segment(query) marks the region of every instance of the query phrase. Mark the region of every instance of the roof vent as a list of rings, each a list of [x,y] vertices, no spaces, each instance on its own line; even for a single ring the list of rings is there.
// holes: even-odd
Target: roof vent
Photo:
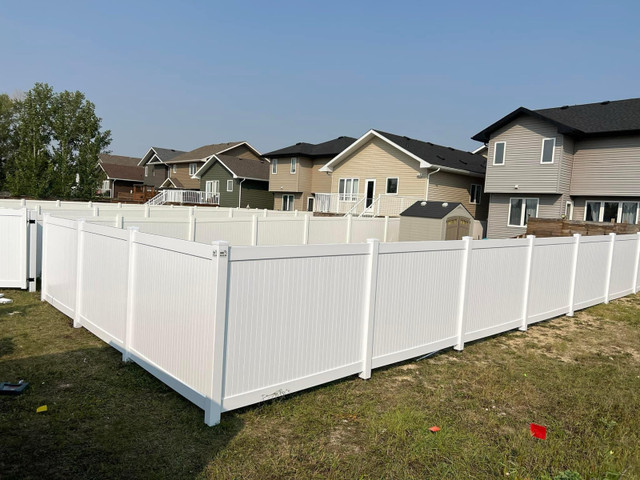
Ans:
[[[605,101],[601,102],[601,105],[607,105],[611,102],[609,101]]]
[[[448,208],[448,204],[449,203],[446,202],[442,203],[442,207],[446,208],[447,206]]]
[[[420,204],[422,207],[423,205],[423,207],[427,205],[427,202],[426,201],[422,201]]]
[[[565,105],[559,108],[562,110],[564,110],[569,108],[569,105]]]

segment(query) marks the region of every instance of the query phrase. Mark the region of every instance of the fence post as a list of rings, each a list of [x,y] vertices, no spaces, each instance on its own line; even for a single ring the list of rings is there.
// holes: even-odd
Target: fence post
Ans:
[[[228,213],[228,218],[233,218],[233,209],[231,208],[229,208]]]
[[[352,221],[352,215],[348,213],[347,217],[346,236],[346,242],[347,244],[351,243],[351,239]]]
[[[213,249],[214,258],[212,262],[215,270],[213,289],[215,293],[215,305],[213,323],[214,336],[212,344],[212,355],[209,367],[211,385],[205,403],[205,422],[209,427],[220,423],[224,393],[224,376],[226,365],[226,338],[228,307],[228,266],[231,249],[226,241],[213,242]]]
[[[384,242],[388,242],[388,232],[389,220],[389,216],[385,216],[384,219],[384,233],[383,240]]]
[[[98,217],[99,215],[99,209],[96,205],[96,207],[93,207],[93,215],[94,217]]]
[[[61,202],[60,200],[56,200],[56,207],[61,207]]]
[[[364,308],[363,330],[362,345],[362,370],[359,376],[363,379],[367,379],[371,377],[373,346],[373,340],[375,316],[375,308],[377,288],[379,250],[379,239],[366,239],[369,246],[369,251]]]
[[[122,203],[120,202],[118,202],[118,208],[121,209],[122,207]]]
[[[257,215],[252,215],[252,220],[251,241],[251,245],[255,247],[258,243],[258,219]]]
[[[91,209],[93,206],[93,202],[91,201],[89,201],[87,206]]]
[[[610,285],[612,272],[613,262],[614,248],[615,246],[616,234],[612,232],[613,233],[609,233],[610,239],[610,244],[608,258],[608,264],[606,277],[605,284],[605,298],[604,303],[608,304],[610,300]]]
[[[310,214],[306,214],[304,219],[303,230],[303,245],[307,245],[309,241],[310,218]]]
[[[119,215],[116,215],[115,223],[115,227],[118,228],[122,229],[124,225],[124,219],[122,215],[118,214]]]
[[[457,343],[454,347],[455,350],[460,351],[464,350],[464,336],[466,312],[467,292],[469,269],[471,259],[472,247],[472,237],[468,236],[463,237],[464,249],[461,272],[461,281],[458,302],[457,333]]]
[[[38,257],[37,236],[37,213],[33,210],[27,210],[27,218],[29,221],[27,226],[28,242],[28,251],[27,255],[28,261],[27,279],[28,283],[28,292],[36,292],[37,262]]]
[[[76,283],[75,302],[73,324],[73,328],[81,328],[81,323],[80,312],[82,305],[82,286],[83,278],[82,271],[84,256],[84,232],[85,222],[83,219],[79,219],[76,223],[77,228],[76,267]]]
[[[638,293],[638,288],[637,286],[638,282],[638,278],[640,266],[640,231],[637,234],[637,248],[636,252],[634,273],[633,280],[633,292],[634,294]]]
[[[265,209],[264,210],[263,216],[266,218],[268,215],[268,211],[269,210]]]
[[[519,328],[520,331],[527,331],[528,325],[528,316],[530,292],[530,285],[535,239],[535,235],[527,235],[528,243],[527,256],[526,260],[524,284],[522,319],[522,324]]]
[[[566,316],[573,316],[575,312],[574,303],[575,305],[575,291],[577,276],[578,258],[581,236],[580,234],[574,234],[573,236],[575,240],[572,261],[571,280],[569,292],[569,302],[570,300],[569,311]]]
[[[22,207],[26,207],[26,199],[22,198],[20,202],[20,206]]]
[[[189,221],[188,230],[188,240],[191,241],[195,241],[196,225],[196,218],[193,214],[192,216],[192,211],[189,212],[188,223]]]
[[[48,242],[47,244],[48,230],[47,224],[48,222],[49,214],[44,214],[42,222],[42,247],[41,270],[41,301],[45,301],[47,293],[47,279],[46,272],[47,258]]]
[[[136,237],[138,233],[138,227],[133,226],[128,228],[129,233],[128,246],[128,263],[127,286],[127,301],[123,353],[122,360],[126,362],[131,359],[131,348],[133,327],[133,323],[135,319],[133,310],[135,300],[134,296],[135,286],[136,249],[135,244]]]
[[[144,212],[144,216],[145,218],[149,218],[150,216],[150,205],[146,204],[145,205]]]

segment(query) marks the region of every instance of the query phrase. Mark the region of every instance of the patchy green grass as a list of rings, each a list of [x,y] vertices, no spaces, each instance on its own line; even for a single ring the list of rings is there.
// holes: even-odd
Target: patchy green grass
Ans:
[[[564,317],[530,327],[529,332],[512,332],[468,345],[462,353],[448,350],[426,359],[376,370],[367,382],[355,377],[224,415],[221,426],[210,428],[203,424],[203,412],[135,365],[122,363],[120,354],[83,329],[72,329],[71,320],[28,292],[4,291],[15,303],[0,307],[0,381],[26,379],[32,387],[20,397],[0,397],[0,478],[323,478],[348,479],[407,478],[619,479],[640,478],[640,296],[629,297],[580,312],[573,318]],[[528,430],[530,421],[548,426],[548,440],[533,439]],[[36,414],[36,407],[47,404],[47,413]],[[435,424],[442,430],[434,434],[427,429]]]

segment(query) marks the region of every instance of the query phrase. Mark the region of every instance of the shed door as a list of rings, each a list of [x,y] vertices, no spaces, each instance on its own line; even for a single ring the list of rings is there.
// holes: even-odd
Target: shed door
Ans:
[[[446,220],[446,229],[445,240],[461,240],[464,236],[468,236],[470,232],[470,222],[468,218],[464,217],[451,217]]]

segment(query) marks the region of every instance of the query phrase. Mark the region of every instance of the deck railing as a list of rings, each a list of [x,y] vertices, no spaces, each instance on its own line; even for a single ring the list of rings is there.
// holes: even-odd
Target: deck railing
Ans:
[[[362,194],[319,193],[315,193],[314,212],[329,213],[358,216],[397,216],[416,201],[422,200],[422,198],[417,197],[390,195],[378,195],[373,198],[367,198]]]
[[[169,190],[164,190],[147,202],[150,205],[160,205],[168,203],[189,204],[208,204],[215,205],[219,203],[219,194],[217,193],[188,190],[179,190],[167,189]]]

